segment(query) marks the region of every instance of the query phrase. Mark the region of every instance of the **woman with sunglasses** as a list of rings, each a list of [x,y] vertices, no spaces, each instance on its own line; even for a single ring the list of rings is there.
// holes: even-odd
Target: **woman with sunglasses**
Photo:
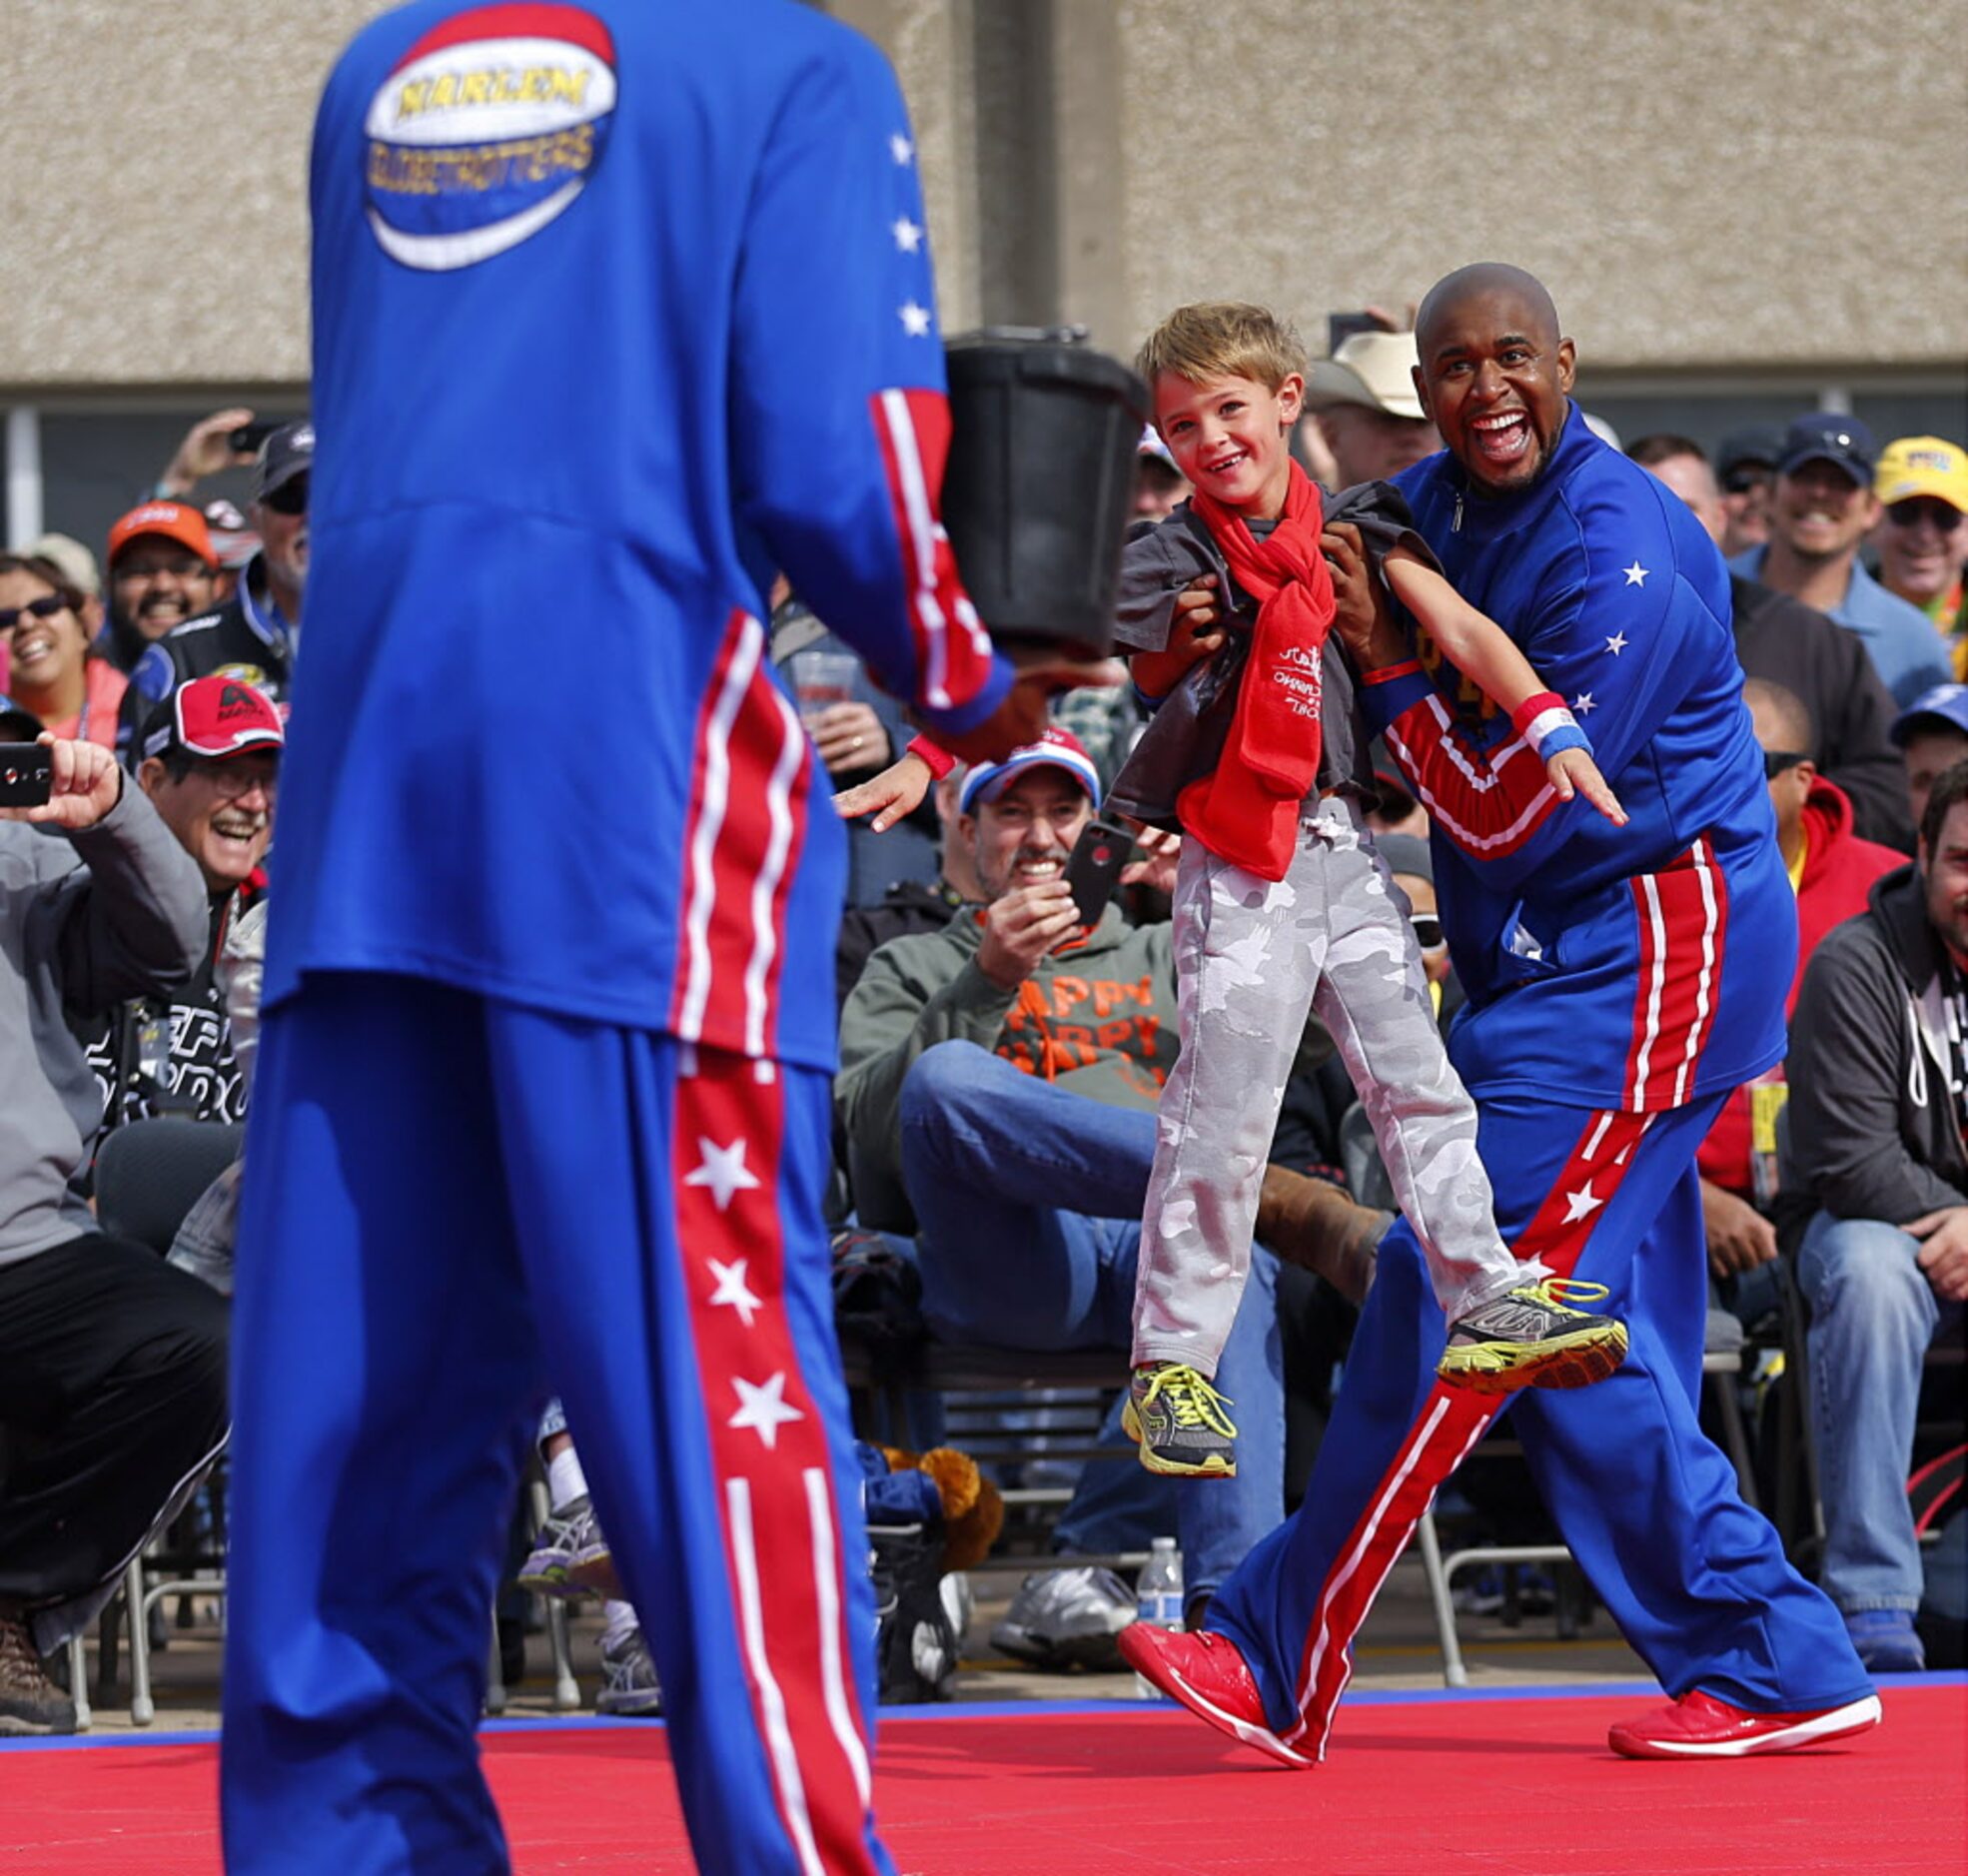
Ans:
[[[119,710],[128,680],[112,662],[94,652],[82,613],[84,597],[51,561],[37,555],[0,553],[0,644],[5,653],[0,684],[19,705],[35,714],[58,738],[91,742],[106,748],[115,747]]]

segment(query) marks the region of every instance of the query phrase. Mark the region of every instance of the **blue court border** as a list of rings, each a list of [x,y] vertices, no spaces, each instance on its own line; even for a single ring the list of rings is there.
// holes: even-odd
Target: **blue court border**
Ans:
[[[1346,1707],[1477,1704],[1661,1696],[1658,1684],[1649,1680],[1480,1689],[1353,1690],[1346,1698]],[[876,1721],[1145,1716],[1181,1712],[1174,1702],[1116,1699],[1074,1701],[1042,1699],[1025,1701],[963,1702],[882,1706]],[[170,1732],[136,1731],[114,1734],[0,1739],[0,1756],[9,1753],[215,1744],[220,1736],[216,1729]],[[479,1730],[484,1734],[661,1731],[664,1721],[546,1715],[537,1717],[485,1720]],[[1880,1686],[1887,1696],[1904,1689],[1968,1688],[1968,1669],[1890,1675]]]

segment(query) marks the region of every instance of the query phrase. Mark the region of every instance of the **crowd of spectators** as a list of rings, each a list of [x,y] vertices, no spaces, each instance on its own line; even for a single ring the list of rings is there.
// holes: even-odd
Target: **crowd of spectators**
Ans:
[[[224,1442],[229,1221],[243,1167],[231,1167],[171,1261],[104,1231],[90,1208],[91,1165],[110,1131],[162,1115],[228,1125],[244,1118],[285,716],[304,614],[312,428],[288,423],[241,450],[247,411],[204,419],[100,544],[48,532],[0,555],[0,740],[56,736],[58,788],[36,826],[0,823],[0,1035],[11,1091],[0,1115],[0,1731],[73,1725],[45,1657],[90,1618]],[[1940,438],[1875,439],[1856,418],[1814,412],[1707,452],[1676,434],[1642,437],[1627,452],[1696,514],[1730,562],[1737,654],[1800,918],[1789,1062],[1731,1100],[1700,1157],[1715,1299],[1803,1363],[1825,1524],[1821,1577],[1875,1669],[1920,1664],[1922,1568],[1905,1494],[1929,1346],[1960,1331],[1968,1258],[1968,455]],[[1166,836],[1150,840],[1091,929],[1074,915],[1066,862],[1143,723],[1124,685],[1061,697],[1050,736],[996,765],[948,774],[895,832],[858,823],[838,955],[837,1216],[843,1231],[880,1230],[913,1270],[931,1336],[1034,1352],[1127,1349],[1156,1100],[1177,1041]],[[1181,1538],[1191,1616],[1303,1488],[1353,1312],[1372,1281],[1386,1188],[1346,1117],[1355,1094],[1315,1018],[1303,1041],[1265,1180],[1252,1275],[1218,1379],[1239,1407],[1241,1464],[1232,1482],[1157,1479],[1123,1458],[1088,1463],[1054,1534],[1062,1552],[1127,1552],[1166,1530]],[[1385,330],[1351,336],[1312,371],[1294,449],[1329,488],[1385,478],[1439,447],[1412,385],[1413,335]],[[771,644],[835,788],[867,780],[899,756],[909,730],[839,639],[781,591]],[[1118,1577],[1065,1564],[1028,1581],[998,1637],[1033,1661],[1097,1661],[1134,1604]],[[1411,911],[1444,1025],[1461,999],[1435,913],[1425,814],[1384,763],[1374,824]],[[1172,458],[1151,431],[1138,454],[1134,516],[1152,521],[1187,493]],[[556,1516],[585,1497],[563,1427],[547,1425]],[[196,499],[201,480],[250,467],[249,506]],[[625,1681],[615,1711],[657,1710],[654,1681]],[[1117,1400],[1101,1442],[1124,1454]]]

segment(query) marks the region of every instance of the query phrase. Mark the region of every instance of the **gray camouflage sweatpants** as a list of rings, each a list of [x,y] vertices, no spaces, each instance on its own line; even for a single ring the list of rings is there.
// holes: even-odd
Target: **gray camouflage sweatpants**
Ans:
[[[1366,1109],[1399,1202],[1422,1244],[1438,1299],[1451,1323],[1526,1279],[1493,1225],[1490,1185],[1476,1153],[1476,1112],[1445,1052],[1406,907],[1351,798],[1333,795],[1308,806],[1287,878],[1271,883],[1187,839],[1181,852],[1173,911],[1181,1037],[1180,1056],[1160,1096],[1157,1149],[1146,1200],[1135,1306],[1134,1362],[1178,1361],[1212,1377],[1246,1282],[1262,1179],[1285,1088],[1310,1009],[1327,1023]]]

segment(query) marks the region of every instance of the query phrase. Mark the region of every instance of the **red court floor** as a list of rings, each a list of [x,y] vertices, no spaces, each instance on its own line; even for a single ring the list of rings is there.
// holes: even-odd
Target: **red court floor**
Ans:
[[[1603,1745],[1607,1722],[1659,1697],[1645,1692],[1492,1696],[1364,1696],[1350,1702],[1326,1767],[1303,1773],[1268,1764],[1171,1709],[1120,1706],[914,1709],[883,1717],[876,1790],[885,1837],[904,1876],[1256,1876],[1264,1871],[1383,1876],[1956,1876],[1968,1868],[1968,1676],[1935,1674],[1886,1685],[1884,1727],[1844,1745],[1774,1758],[1691,1764],[1619,1761]],[[46,1876],[217,1876],[216,1748],[209,1738],[0,1744],[0,1871]],[[547,1721],[487,1728],[485,1750],[519,1872],[686,1872],[690,1865],[659,1725]]]

